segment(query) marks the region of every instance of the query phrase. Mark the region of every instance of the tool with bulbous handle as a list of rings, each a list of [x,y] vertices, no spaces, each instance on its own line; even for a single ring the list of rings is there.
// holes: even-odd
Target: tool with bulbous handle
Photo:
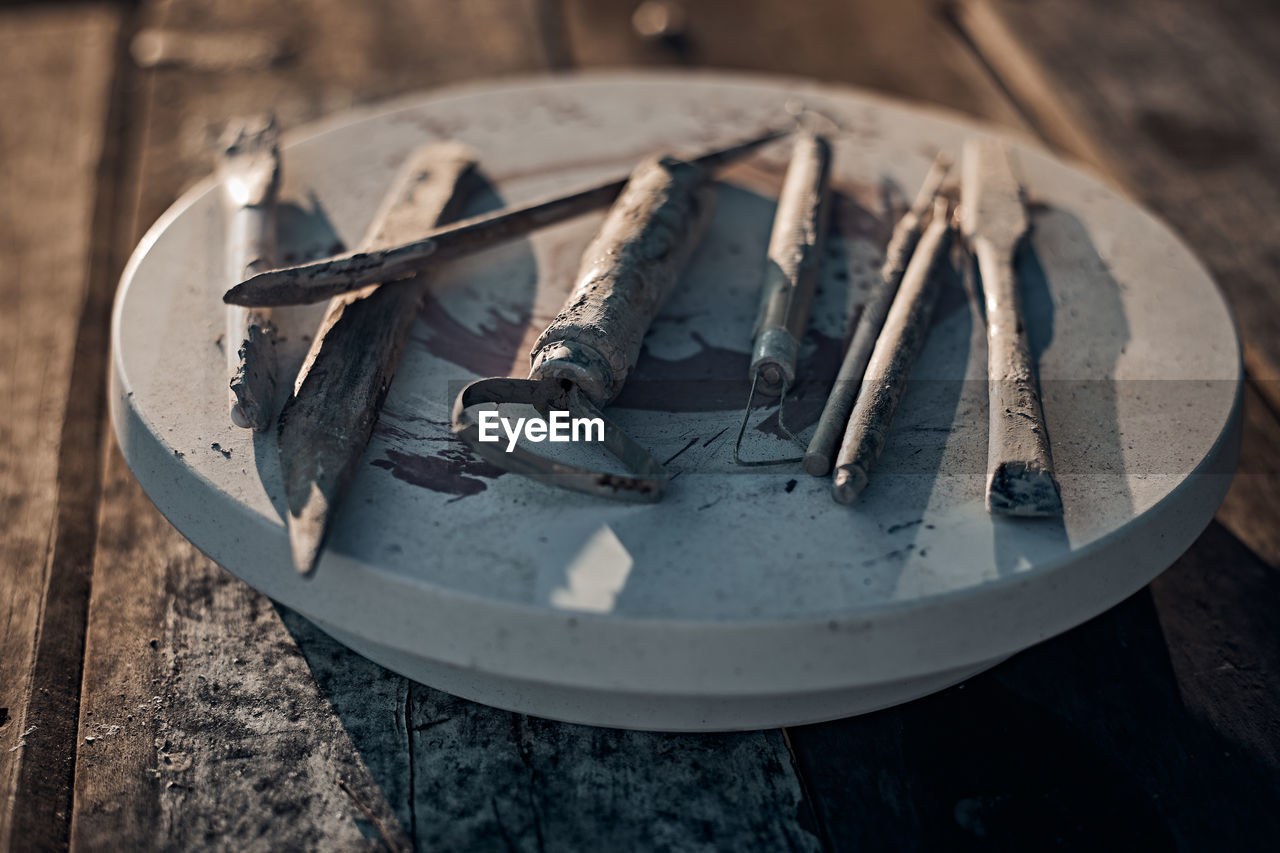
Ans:
[[[462,390],[453,407],[452,430],[492,464],[555,486],[619,500],[649,502],[659,500],[669,477],[663,466],[600,411],[616,397],[636,363],[646,331],[675,286],[712,216],[715,192],[705,167],[662,156],[643,161],[634,171],[583,258],[573,290],[560,311],[534,344],[529,379],[494,378],[475,381]],[[550,459],[517,445],[509,452],[498,443],[483,441],[472,408],[479,404],[525,403],[544,413],[559,407],[574,417],[600,417],[604,423],[604,446],[628,469],[626,474],[594,470]]]

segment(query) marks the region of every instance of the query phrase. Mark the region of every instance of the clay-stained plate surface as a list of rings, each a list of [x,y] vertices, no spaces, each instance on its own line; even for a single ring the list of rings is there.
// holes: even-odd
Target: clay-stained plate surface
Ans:
[[[481,376],[526,374],[530,344],[559,307],[601,215],[584,217],[432,272],[435,283],[315,578],[299,579],[290,567],[275,442],[227,423],[222,328],[222,213],[211,183],[194,188],[159,221],[139,247],[121,283],[115,312],[113,418],[125,455],[155,504],[197,546],[255,587],[310,616],[366,654],[435,686],[505,707],[579,721],[651,728],[741,728],[800,722],[867,710],[927,692],[1097,614],[1145,584],[1194,541],[1225,493],[1236,458],[1240,376],[1236,336],[1221,296],[1199,263],[1168,229],[1102,183],[1015,139],[1015,158],[1032,200],[1033,239],[1019,266],[1066,514],[1061,523],[991,518],[983,508],[987,413],[983,322],[971,283],[956,274],[944,282],[932,329],[867,492],[852,509],[831,502],[828,482],[793,468],[738,470],[732,461],[764,251],[789,145],[778,143],[725,174],[713,225],[676,294],[652,326],[640,363],[611,413],[676,474],[659,505],[622,505],[552,489],[496,470],[448,434],[449,405],[461,384]],[[796,96],[838,122],[834,161],[838,189],[828,250],[787,424],[806,429],[815,420],[893,223],[940,148],[957,156],[965,138],[990,132],[959,117],[805,82],[727,75],[628,74],[530,80],[450,89],[294,133],[284,155],[283,261],[301,260],[356,245],[402,160],[416,145],[451,137],[478,149],[490,186],[473,213],[566,190],[627,170],[643,154],[662,147],[691,152],[773,125]],[[755,412],[744,452],[753,457],[794,454],[767,406]],[[290,309],[282,322],[295,365],[323,308]]]

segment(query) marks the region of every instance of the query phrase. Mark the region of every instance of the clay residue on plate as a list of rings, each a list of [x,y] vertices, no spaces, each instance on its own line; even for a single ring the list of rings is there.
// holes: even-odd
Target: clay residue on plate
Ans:
[[[476,458],[459,441],[454,446],[435,455],[419,455],[388,449],[385,458],[373,460],[372,465],[388,470],[399,480],[434,491],[461,497],[477,494],[487,489],[487,483],[482,478],[495,479],[505,473],[502,469]]]
[[[421,323],[431,332],[427,336],[417,335],[413,340],[433,356],[458,366],[478,376],[506,376],[512,368],[513,361],[524,352],[522,348],[533,314],[529,305],[494,306],[488,309],[488,321],[475,331],[453,318],[441,302],[429,293],[424,302],[421,314]]]
[[[788,428],[801,431],[817,422],[862,301],[860,282],[878,274],[878,262],[868,263],[866,250],[851,254],[848,248],[858,243],[884,251],[897,210],[876,213],[884,199],[881,184],[836,178],[833,182],[829,243],[815,299],[815,312],[826,311],[826,321],[811,320],[800,355],[797,386],[789,391],[785,417]],[[746,329],[739,344],[715,341],[694,326],[683,332],[697,349],[680,357],[664,357],[647,343],[614,406],[623,409],[673,413],[739,411],[749,392],[750,333]],[[536,304],[512,302],[487,306],[481,323],[463,323],[450,314],[444,295],[427,296],[415,340],[427,353],[477,376],[525,376],[528,352],[541,326]],[[470,457],[448,434],[410,435],[389,424],[379,424],[378,432],[401,445],[373,463],[406,482],[458,497],[479,493],[500,470]],[[734,165],[723,172],[724,179],[767,200],[776,197],[787,162],[763,157]],[[539,276],[543,281],[539,300],[559,303],[563,296],[545,289],[572,268],[582,250],[576,235],[541,247]],[[949,281],[943,285],[934,323],[939,323],[965,303],[963,293]],[[776,412],[754,422],[753,431],[784,438]],[[713,226],[708,241],[739,241],[743,235]],[[750,301],[753,312],[757,296],[755,286],[746,286],[732,298]],[[669,309],[654,321],[689,323],[690,317],[674,316]],[[703,270],[694,286],[714,287]],[[421,454],[409,452],[414,443],[424,448]],[[428,450],[421,442],[444,443]],[[763,400],[758,408],[766,409],[775,401]],[[728,310],[740,312],[736,302]]]

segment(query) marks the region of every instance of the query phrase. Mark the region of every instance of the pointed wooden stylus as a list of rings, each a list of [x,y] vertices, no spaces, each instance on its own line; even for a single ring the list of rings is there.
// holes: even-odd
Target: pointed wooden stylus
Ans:
[[[317,565],[335,513],[371,435],[429,281],[426,275],[389,287],[373,284],[332,300],[295,383],[295,391],[279,415],[278,444],[288,506],[287,524],[294,564],[299,572],[309,576]],[[456,143],[437,143],[414,151],[391,189],[361,246],[367,251],[392,245],[435,228],[457,215],[465,199],[476,159],[472,151]]]

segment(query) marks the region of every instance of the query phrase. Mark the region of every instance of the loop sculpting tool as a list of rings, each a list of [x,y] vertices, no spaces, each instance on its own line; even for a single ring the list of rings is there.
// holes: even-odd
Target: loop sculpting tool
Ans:
[[[411,241],[374,250],[364,250],[306,264],[259,273],[228,290],[223,298],[227,304],[249,306],[272,306],[305,304],[319,301],[372,284],[390,282],[417,273],[431,265],[461,257],[573,217],[611,204],[629,181],[625,177],[546,200],[469,218]],[[790,133],[790,129],[775,129],[702,154],[687,161],[708,171],[741,158],[763,145]]]
[[[748,467],[798,462],[800,457],[745,461],[739,453],[756,392],[779,398],[779,423],[785,433],[799,443],[783,423],[782,412],[787,390],[795,384],[799,348],[807,325],[821,260],[821,249],[828,221],[831,149],[827,139],[808,131],[798,134],[780,196],[768,250],[759,312],[754,333],[753,351],[749,372],[752,383],[733,451],[735,463]]]
[[[280,161],[277,126],[272,115],[234,122],[227,130],[218,171],[228,222],[227,252],[228,276],[234,282],[274,267],[276,242],[276,198],[280,181]],[[223,344],[228,365],[230,421],[237,426],[262,431],[271,424],[277,397],[277,331],[268,309],[228,306]]]
[[[537,340],[531,355],[532,368],[528,379],[492,378],[472,382],[457,396],[452,413],[452,430],[492,464],[554,486],[624,501],[651,502],[659,500],[669,477],[663,465],[599,411],[617,396],[638,358],[645,332],[673,289],[711,218],[716,190],[702,164],[652,156],[635,168],[600,230],[584,254],[575,285],[561,311]],[[552,409],[567,410],[572,417],[600,417],[604,424],[604,445],[630,472],[622,475],[561,463],[516,447],[510,453],[499,443],[483,441],[471,408],[480,403],[528,403],[545,414]]]
[[[862,311],[831,391],[803,459],[804,469],[813,476],[824,476],[831,470],[834,457],[844,435],[875,345],[922,232],[924,218],[935,198],[950,167],[950,160],[943,154],[938,154],[911,207],[895,225],[888,245],[879,280]]]
[[[989,435],[986,502],[989,512],[1019,516],[1060,517],[1063,510],[1045,423],[1038,381],[1023,313],[1021,293],[1015,267],[1015,255],[1029,229],[1021,187],[1014,174],[1005,145],[994,140],[972,140],[965,145],[962,181],[961,224],[978,265],[984,297],[988,340]]]

